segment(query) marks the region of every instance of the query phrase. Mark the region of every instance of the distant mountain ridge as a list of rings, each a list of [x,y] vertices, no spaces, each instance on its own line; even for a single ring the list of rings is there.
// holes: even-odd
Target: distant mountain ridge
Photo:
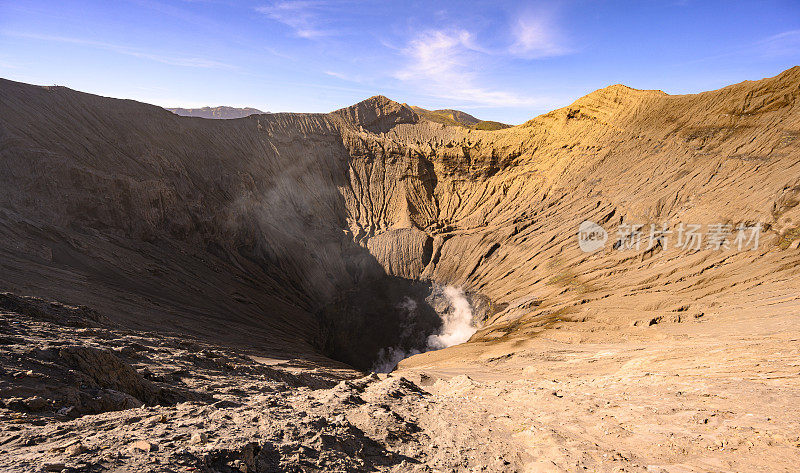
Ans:
[[[198,108],[166,108],[171,112],[181,116],[185,116],[198,117],[210,119],[235,119],[244,117],[255,114],[263,114],[263,111],[251,107],[240,108],[224,106],[212,107],[206,107]]]
[[[430,110],[415,106],[408,106],[415,112],[423,118],[432,121],[443,124],[483,130],[495,130],[508,128],[512,126],[498,122],[481,120],[473,116],[462,111],[452,109]]]

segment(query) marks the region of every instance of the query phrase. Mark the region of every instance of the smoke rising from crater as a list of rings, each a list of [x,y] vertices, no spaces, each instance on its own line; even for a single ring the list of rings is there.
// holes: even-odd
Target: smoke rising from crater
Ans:
[[[477,330],[473,323],[473,314],[472,309],[462,289],[451,286],[446,286],[443,291],[444,294],[451,306],[452,309],[440,315],[442,319],[442,325],[439,334],[430,335],[427,340],[427,346],[429,350],[437,350],[466,342]]]
[[[441,322],[438,333],[429,335],[423,343],[419,343],[420,349],[415,348],[407,349],[398,346],[381,349],[378,354],[378,360],[373,366],[372,371],[384,373],[392,371],[400,361],[406,358],[423,352],[437,350],[464,343],[477,331],[473,318],[473,310],[463,290],[453,286],[445,286],[441,292],[446,301],[446,309],[438,311]],[[413,299],[407,297],[396,307],[401,310],[401,315],[404,319],[401,339],[411,331],[407,328],[413,326],[417,304]]]

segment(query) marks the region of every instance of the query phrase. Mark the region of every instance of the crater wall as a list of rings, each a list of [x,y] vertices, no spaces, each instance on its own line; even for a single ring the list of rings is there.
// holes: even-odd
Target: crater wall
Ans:
[[[798,107],[800,67],[775,77],[690,96],[675,96],[612,85],[520,126],[494,131],[470,130],[426,121],[405,106],[380,96],[329,114],[271,114],[221,121],[176,116],[155,106],[89,95],[59,87],[41,87],[0,80],[0,253],[3,263],[0,284],[5,290],[94,307],[119,323],[138,328],[170,330],[291,357],[333,356],[362,368],[397,335],[397,304],[440,283],[461,287],[481,303],[482,327],[470,343],[496,344],[532,336],[556,322],[612,329],[667,315],[688,304],[693,315],[726,311],[736,298],[796,277],[800,175]],[[597,222],[612,234],[620,223],[763,223],[763,244],[757,251],[664,251],[660,247],[620,253],[609,247],[593,255],[579,251],[576,230],[583,220]]]

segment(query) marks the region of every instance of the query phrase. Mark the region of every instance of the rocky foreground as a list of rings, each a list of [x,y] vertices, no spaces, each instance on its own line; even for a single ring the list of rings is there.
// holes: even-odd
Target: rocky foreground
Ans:
[[[451,416],[462,410],[465,401],[439,397],[400,375],[364,375],[347,368],[322,367],[298,360],[278,362],[251,357],[227,348],[176,337],[108,328],[92,310],[3,294],[0,324],[4,349],[0,355],[0,392],[3,396],[0,433],[0,469],[7,471],[232,471],[260,472],[283,471],[425,471],[470,468],[481,465],[498,470],[519,460],[500,437],[492,445],[479,446],[470,426],[453,427]],[[453,383],[458,390],[468,386],[469,377]]]
[[[795,316],[760,317],[752,313],[720,332],[702,321],[665,330],[655,327],[631,331],[623,340],[574,344],[550,335],[529,341],[510,354],[492,356],[481,350],[485,359],[468,367],[448,365],[447,361],[387,375],[366,375],[346,368],[294,360],[268,360],[188,338],[112,328],[94,311],[5,294],[2,298],[0,370],[0,470],[5,471],[162,471],[235,472],[322,471],[575,471],[677,472],[694,471],[792,471],[800,455],[800,327]],[[800,310],[800,298],[773,301],[781,310]]]

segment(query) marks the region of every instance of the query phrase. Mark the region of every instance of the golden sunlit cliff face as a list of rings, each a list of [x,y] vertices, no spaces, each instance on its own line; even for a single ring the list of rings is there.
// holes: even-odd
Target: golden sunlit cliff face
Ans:
[[[126,326],[175,331],[293,357],[329,356],[366,370],[384,346],[414,348],[412,339],[403,340],[397,305],[409,296],[424,308],[413,330],[430,333],[439,322],[425,300],[435,286],[461,286],[471,300],[480,329],[466,345],[411,357],[400,366],[469,363],[471,359],[507,353],[517,344],[548,330],[574,342],[613,338],[633,326],[704,321],[723,323],[742,305],[770,310],[770,298],[797,291],[800,183],[800,125],[797,100],[800,93],[800,66],[775,77],[694,95],[675,96],[616,85],[593,92],[570,105],[511,128],[487,131],[430,122],[408,107],[380,96],[328,114],[271,114],[221,121],[176,116],[155,106],[85,94],[59,87],[38,87],[6,81],[0,82],[0,185],[0,254],[4,260],[0,284],[9,291],[93,306]],[[620,251],[612,247],[620,223],[644,225],[717,224],[763,226],[758,250],[675,249],[673,243]],[[577,230],[586,219],[609,231],[609,243],[597,253],[583,253],[578,246]]]

